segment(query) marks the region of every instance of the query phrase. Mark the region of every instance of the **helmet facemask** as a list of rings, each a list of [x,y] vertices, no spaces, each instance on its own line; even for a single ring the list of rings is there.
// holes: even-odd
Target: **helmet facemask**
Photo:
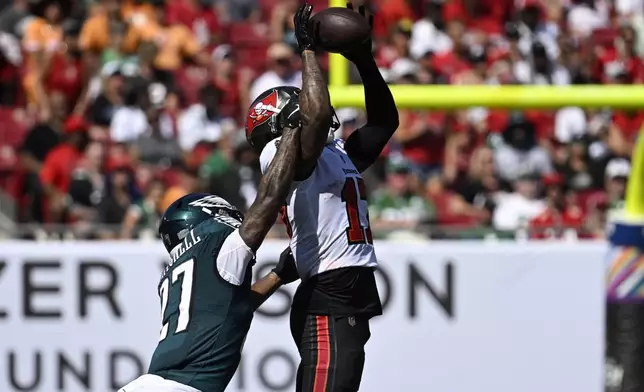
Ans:
[[[335,134],[336,131],[340,128],[341,124],[338,116],[333,107],[331,107],[332,115],[332,121],[327,138],[327,144],[331,143],[336,139]]]

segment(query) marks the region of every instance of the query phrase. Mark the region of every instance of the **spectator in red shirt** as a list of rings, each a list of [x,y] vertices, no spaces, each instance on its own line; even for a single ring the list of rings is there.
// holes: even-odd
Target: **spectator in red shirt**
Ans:
[[[471,85],[487,84],[489,70],[486,51],[484,47],[472,47],[468,54],[468,59],[471,67],[453,75],[452,78],[452,84]]]
[[[428,112],[420,111],[399,109],[400,125],[392,140],[405,158],[410,164],[414,173],[424,180],[433,171],[440,170],[443,159],[443,152],[445,144],[444,127],[444,117],[430,116]],[[394,84],[416,84],[419,67],[411,60],[404,57],[395,61],[390,71]]]
[[[380,46],[380,50],[376,55],[379,67],[389,67],[398,59],[410,57],[410,42],[413,23],[409,20],[405,19],[400,21],[390,35],[387,44]]]
[[[444,11],[445,19],[449,21],[456,19],[464,21],[467,27],[474,30],[478,30],[487,34],[501,34],[503,27],[503,22],[509,17],[513,7],[513,0],[453,0],[446,3]]]
[[[215,87],[222,92],[219,110],[222,116],[239,119],[242,113],[246,113],[249,103],[248,93],[254,76],[254,71],[246,67],[239,69],[237,60],[231,46],[225,44],[217,47],[212,53],[211,80]]]
[[[635,110],[622,110],[613,112],[612,120],[608,132],[608,143],[609,147],[613,153],[618,156],[629,156],[633,149],[634,143],[644,123],[644,112]]]
[[[49,203],[50,213],[50,220],[59,221],[63,218],[65,209],[69,204],[69,199],[67,195],[72,176],[72,172],[80,159],[85,148],[89,142],[88,130],[88,126],[82,118],[76,116],[72,116],[65,121],[64,130],[67,135],[66,141],[56,147],[48,153],[42,166],[39,175],[44,193]]]
[[[469,203],[460,195],[446,188],[443,178],[439,175],[434,175],[427,180],[425,187],[425,197],[435,205],[437,222],[441,225],[448,226],[452,226],[452,228],[468,228],[475,227],[481,224],[489,224],[490,212],[484,207],[475,206]]]
[[[413,2],[412,0],[382,0],[374,21],[374,25],[373,34],[376,39],[382,39],[388,36],[391,26],[395,26],[399,20],[408,19],[415,21],[417,18],[411,6]]]
[[[64,93],[66,97],[68,108],[73,109],[80,95],[83,86],[81,53],[78,44],[78,37],[81,28],[81,24],[71,19],[63,23],[64,40],[65,50],[58,51],[52,56],[51,65],[51,70],[48,75],[45,83],[48,92],[55,91],[59,91]]]
[[[437,54],[432,59],[432,67],[437,74],[449,81],[453,75],[464,71],[470,69],[468,61],[469,49],[463,44],[463,36],[465,27],[461,20],[452,20],[447,24],[446,31],[453,44],[452,50]]]
[[[200,45],[206,48],[212,47],[221,41],[222,30],[219,19],[210,2],[206,0],[179,0],[166,3],[166,17],[168,24],[182,24],[191,29]]]
[[[601,49],[597,49],[598,55],[597,64],[595,70],[595,76],[604,83],[635,84],[644,82],[644,63],[636,52],[636,32],[632,26],[623,26],[619,31],[619,36],[615,41],[614,46],[605,50]]]
[[[577,198],[565,194],[564,183],[564,178],[560,174],[555,173],[542,177],[546,198],[545,197],[546,207],[538,216],[530,220],[531,237],[536,238],[557,238],[570,235],[577,237],[578,236],[584,222],[584,214],[580,207],[574,202]]]

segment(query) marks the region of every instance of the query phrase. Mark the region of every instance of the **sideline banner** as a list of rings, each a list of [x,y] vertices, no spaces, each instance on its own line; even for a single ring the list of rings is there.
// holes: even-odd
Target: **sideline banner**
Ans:
[[[604,243],[527,243],[437,242],[422,244],[379,242],[376,247],[381,265],[378,281],[386,315],[374,319],[361,391],[516,392],[570,391],[601,392],[603,388],[604,294]],[[156,290],[166,252],[161,244],[134,242],[91,242],[38,243],[17,241],[0,243],[0,392],[26,391],[47,392],[113,391],[145,371],[160,331],[160,303]],[[290,336],[288,318],[289,304],[295,286],[277,292],[257,313],[244,348],[242,363],[227,392],[293,391],[298,355]],[[268,241],[259,252],[254,276],[262,276],[270,270],[287,243]]]

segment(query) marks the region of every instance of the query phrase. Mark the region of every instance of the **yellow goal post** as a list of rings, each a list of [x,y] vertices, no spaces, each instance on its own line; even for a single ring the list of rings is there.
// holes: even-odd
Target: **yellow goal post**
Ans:
[[[391,89],[398,108],[449,110],[481,106],[494,108],[523,109],[539,108],[554,109],[569,106],[576,106],[584,108],[596,108],[609,107],[627,109],[644,109],[644,85],[592,85],[561,87],[553,86],[468,86],[458,85],[454,86],[444,85],[392,85]],[[349,107],[364,108],[364,98],[362,85],[349,85],[349,66],[346,59],[338,54],[329,54],[329,88],[332,104],[336,108]],[[644,137],[639,137],[632,156],[632,168],[627,190],[625,212],[626,217],[644,221]],[[329,0],[329,7],[346,7],[346,0]]]

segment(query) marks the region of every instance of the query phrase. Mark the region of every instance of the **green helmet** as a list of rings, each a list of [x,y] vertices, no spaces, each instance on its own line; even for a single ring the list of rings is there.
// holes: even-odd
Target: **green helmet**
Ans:
[[[243,219],[243,214],[221,197],[204,193],[197,193],[184,196],[174,202],[168,207],[163,216],[159,228],[159,233],[166,249],[169,252],[182,242],[185,237],[191,230],[202,222],[209,219],[214,219],[219,221],[224,224],[234,227],[239,227]]]

